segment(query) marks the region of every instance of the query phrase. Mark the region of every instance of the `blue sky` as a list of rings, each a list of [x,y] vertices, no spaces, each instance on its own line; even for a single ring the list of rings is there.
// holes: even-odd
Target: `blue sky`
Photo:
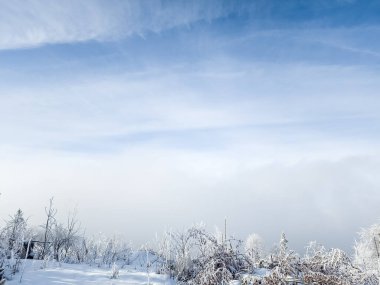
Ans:
[[[377,174],[380,167],[379,147],[380,1],[85,1],[44,2],[36,1],[0,1],[0,187],[1,191],[0,214],[4,217],[19,207],[32,216],[32,221],[39,223],[49,197],[54,195],[63,216],[68,208],[77,205],[80,216],[89,231],[121,232],[136,243],[143,242],[166,227],[181,227],[202,221],[211,226],[222,224],[225,216],[229,219],[232,233],[242,238],[253,232],[261,234],[271,245],[283,229],[296,248],[301,250],[308,240],[315,239],[329,246],[339,246],[350,250],[356,231],[378,220],[380,178]],[[122,216],[125,224],[121,229],[116,222]]]

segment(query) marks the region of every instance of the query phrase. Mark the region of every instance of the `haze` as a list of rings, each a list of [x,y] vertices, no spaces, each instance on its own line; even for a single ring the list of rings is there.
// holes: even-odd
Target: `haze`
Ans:
[[[227,217],[229,233],[243,239],[251,233],[261,234],[269,248],[279,237],[282,230],[286,232],[292,248],[302,250],[309,240],[315,240],[327,246],[351,250],[358,230],[377,221],[379,216],[380,158],[379,132],[380,84],[380,4],[375,1],[95,1],[0,1],[0,203],[0,218],[5,219],[20,207],[30,219],[30,224],[43,223],[45,206],[53,195],[61,218],[76,207],[82,224],[88,233],[122,234],[137,245],[153,240],[155,235],[169,228],[181,229],[200,222],[221,227]]]

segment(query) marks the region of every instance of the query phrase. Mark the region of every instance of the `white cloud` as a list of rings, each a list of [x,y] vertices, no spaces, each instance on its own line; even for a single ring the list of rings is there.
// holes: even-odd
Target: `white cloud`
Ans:
[[[96,0],[90,1],[81,1],[69,0],[65,1],[21,0],[13,1],[0,1],[0,49],[6,49],[25,48],[49,44],[78,42],[90,40],[109,40],[122,38],[134,34],[143,34],[150,31],[156,32],[182,25],[187,25],[200,20],[210,21],[229,13],[234,6],[224,4],[219,1],[175,1],[169,4],[159,0],[147,1],[130,0],[126,1],[111,0],[107,1]]]

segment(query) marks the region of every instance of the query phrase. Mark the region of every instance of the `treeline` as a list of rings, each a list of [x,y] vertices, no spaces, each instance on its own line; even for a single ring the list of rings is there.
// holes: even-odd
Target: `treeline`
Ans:
[[[155,271],[156,273],[167,274],[181,284],[213,285],[226,284],[233,280],[240,280],[243,285],[254,284],[286,284],[298,281],[304,284],[355,285],[379,285],[379,276],[380,256],[379,251],[380,225],[375,225],[360,232],[355,248],[355,256],[350,256],[340,249],[327,249],[315,242],[309,243],[306,253],[302,256],[288,248],[288,242],[283,232],[278,244],[268,252],[264,251],[263,242],[259,235],[253,233],[244,241],[229,237],[224,234],[211,234],[202,226],[195,226],[183,231],[168,231],[158,238],[152,247],[145,246],[134,250],[127,242],[115,237],[110,238],[102,235],[87,237],[74,213],[70,214],[63,223],[56,219],[57,212],[51,199],[46,209],[46,219],[40,227],[30,227],[21,209],[7,219],[4,227],[0,229],[0,268],[4,269],[7,278],[11,278],[20,270],[23,260],[29,258],[41,260],[41,268],[46,267],[50,262],[87,264],[93,266],[112,268],[114,278],[117,278],[118,269],[127,266],[141,267],[148,272]]]
[[[165,272],[171,274],[175,279],[184,284],[198,284],[202,285],[227,284],[233,280],[240,280],[243,285],[254,284],[265,284],[269,285],[292,284],[299,282],[303,284],[354,285],[379,285],[378,272],[379,259],[376,245],[371,234],[367,236],[368,230],[363,230],[360,237],[366,236],[360,239],[355,247],[356,251],[356,256],[352,258],[340,249],[327,249],[315,242],[309,244],[305,255],[301,256],[288,248],[288,242],[283,232],[278,244],[268,253],[264,252],[261,239],[257,234],[250,235],[245,242],[236,239],[216,238],[221,235],[213,235],[209,233],[202,227],[193,227],[183,232],[167,233],[164,237],[159,253],[162,258]],[[370,231],[376,234],[377,244],[379,236],[379,227],[373,227]]]
[[[101,234],[90,237],[86,236],[77,218],[75,211],[69,214],[67,218],[64,222],[58,221],[56,217],[57,211],[53,204],[53,198],[50,198],[49,205],[45,208],[46,216],[46,220],[39,226],[28,226],[28,220],[21,209],[7,219],[4,227],[0,229],[0,268],[5,268],[11,274],[15,274],[20,268],[21,261],[24,259],[32,259],[43,260],[46,264],[53,260],[59,263],[86,263],[92,265],[101,266],[105,265],[110,266],[115,262],[124,261],[126,264],[130,262],[132,251],[131,247],[125,242],[115,237],[109,238]]]

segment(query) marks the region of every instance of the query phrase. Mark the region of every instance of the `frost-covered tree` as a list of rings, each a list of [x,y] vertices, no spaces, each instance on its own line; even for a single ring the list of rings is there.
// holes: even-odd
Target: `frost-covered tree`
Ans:
[[[122,268],[126,265],[131,263],[133,251],[131,247],[128,243],[123,241],[122,238],[114,236],[115,237],[110,238],[101,233],[100,233],[87,239],[78,237],[77,241],[73,244],[72,248],[74,248],[76,253],[79,255],[77,259],[85,262],[92,266],[95,265],[99,267],[106,266],[111,269],[112,264],[116,262]]]
[[[288,251],[288,239],[287,241],[286,236],[284,232],[282,232],[279,244],[279,253],[280,257],[282,257],[286,256],[286,255]]]
[[[293,251],[288,249],[288,241],[284,232],[283,234],[282,232],[278,246],[276,248],[275,252],[270,255],[271,260],[270,261],[270,266],[272,269],[272,273],[267,279],[270,284],[274,284],[278,281],[275,280],[281,280],[279,281],[282,285],[287,277],[298,277],[301,271],[300,264],[300,259],[298,255]]]
[[[24,241],[25,235],[27,228],[27,222],[21,209],[18,209],[16,213],[12,216],[10,218],[6,223],[6,225],[4,229],[4,236],[8,242],[8,249],[11,250],[21,250]]]
[[[164,273],[168,274],[170,278],[173,278],[175,273],[174,274],[175,268],[175,261],[174,244],[172,230],[168,231],[165,231],[161,238],[156,237],[157,241],[158,248],[157,253],[160,258],[159,259],[157,265],[157,273]]]
[[[84,236],[76,236],[72,244],[66,253],[65,262],[72,263],[83,263],[88,262],[88,255],[89,251],[87,245],[87,238]]]
[[[263,247],[263,239],[257,234],[252,234],[250,235],[249,235],[245,243],[245,252],[253,266],[256,267],[258,266],[262,258],[263,252],[264,252]]]
[[[198,273],[194,279],[189,282],[190,284],[205,285],[212,285],[216,284],[225,285],[229,284],[233,277],[233,276],[228,267],[228,265],[224,259],[220,257],[214,257],[209,260],[202,268]]]
[[[76,218],[75,211],[74,214],[69,214],[66,225],[65,224],[54,221],[51,230],[51,245],[53,249],[53,255],[55,260],[59,261],[69,261],[70,259],[68,255],[72,252],[72,247],[74,247],[75,242],[79,242],[79,238],[77,235],[80,229],[78,222]]]
[[[98,234],[93,236],[87,240],[87,247],[88,251],[87,258],[89,264],[92,265],[96,265],[101,268],[102,264],[103,253],[105,249],[107,241],[107,237],[101,233]]]
[[[376,276],[368,272],[366,272],[355,266],[353,264],[350,257],[343,251],[339,249],[332,249],[328,250],[315,242],[311,242],[308,247],[305,255],[302,261],[302,270],[305,281],[305,283],[313,283],[337,285],[345,284],[350,285],[378,285],[378,280]]]
[[[172,258],[175,264],[173,272],[174,275],[177,279],[185,281],[192,277],[193,275],[192,261],[191,250],[193,246],[194,242],[193,235],[193,229],[191,228],[182,232],[169,232],[172,246],[170,250],[170,258]]]
[[[27,221],[24,216],[24,214],[20,209],[12,216],[10,218],[6,223],[5,227],[2,229],[1,234],[0,240],[2,240],[2,247],[3,249],[1,254],[3,259],[2,260],[3,266],[9,268],[9,274],[13,275],[18,271],[21,264],[21,259],[25,257],[24,246],[25,242],[29,237],[29,233],[27,230]]]
[[[324,246],[319,244],[315,241],[311,241],[313,242],[309,242],[308,246],[306,247],[306,251],[305,255],[303,259],[303,264],[306,268],[308,271],[319,272],[324,271],[324,269],[326,265],[329,261],[328,252]]]
[[[72,248],[76,242],[80,242],[80,239],[78,235],[81,229],[81,227],[76,216],[76,209],[74,212],[69,214],[67,218],[66,226],[64,231],[65,235],[65,241],[63,247],[64,252],[62,257],[66,260]]]
[[[113,279],[118,279],[119,277],[119,268],[117,264],[116,263],[115,261],[113,265],[112,264],[111,274],[110,278]]]
[[[356,242],[354,249],[355,249],[355,263],[359,266],[364,270],[369,270],[376,271],[380,273],[380,224],[374,224],[368,228],[362,229],[359,233],[359,238]]]
[[[232,238],[220,240],[220,234],[216,236],[208,233],[203,227],[192,227],[188,232],[190,239],[189,243],[191,246],[189,250],[190,254],[190,258],[187,269],[185,270],[188,274],[185,276],[188,283],[195,284],[227,284],[227,282],[237,277],[242,272],[248,268],[249,263],[246,256],[241,249],[242,247],[242,241]]]
[[[111,239],[107,239],[105,244],[104,249],[102,253],[102,263],[103,265],[107,265],[110,268],[112,264],[116,262],[118,258],[118,253],[120,249],[119,242],[116,238],[109,238]]]
[[[245,254],[241,249],[242,242],[233,238],[221,240],[221,235],[217,233],[215,235],[208,233],[202,225],[192,227],[183,232],[171,232],[166,235],[162,244],[160,252],[163,256],[170,274],[172,272],[174,278],[181,282],[185,282],[189,284],[205,285],[212,284],[227,284],[227,281],[231,280],[248,267],[249,263]]]
[[[52,246],[53,250],[53,257],[56,261],[60,261],[62,257],[62,250],[66,240],[65,241],[66,235],[64,226],[60,223],[54,223],[54,226],[52,226],[51,239]]]

